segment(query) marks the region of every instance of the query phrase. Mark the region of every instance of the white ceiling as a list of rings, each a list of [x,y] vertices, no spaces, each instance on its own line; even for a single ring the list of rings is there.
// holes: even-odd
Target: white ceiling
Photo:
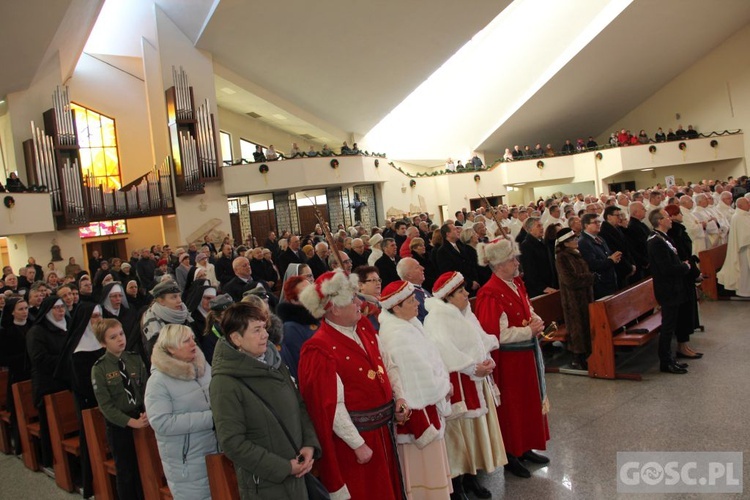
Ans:
[[[307,1],[241,0],[221,0],[196,44],[198,48],[211,52],[215,61],[282,98],[350,133],[364,135],[446,60],[508,5],[510,0],[473,0],[469,5],[451,0],[392,0],[339,2],[335,0]],[[456,75],[457,85],[464,75]],[[171,10],[167,13],[174,22]]]
[[[329,138],[333,142],[363,136],[460,48],[510,4],[510,0],[474,0],[470,3],[441,0],[320,1],[288,0],[154,0],[199,48],[210,52],[216,64],[216,88],[219,105],[240,113],[255,111],[277,127],[295,134]],[[475,150],[498,152],[510,145],[543,142],[561,143],[564,139],[597,135],[750,21],[750,0],[636,0],[515,112],[486,136],[476,138]],[[76,12],[97,13],[105,0],[3,0],[0,31],[0,97],[28,86],[45,57],[66,46],[84,47],[75,37],[87,36],[92,25],[87,16],[71,16]],[[487,65],[503,64],[518,72],[534,61],[487,61]],[[470,77],[484,74],[480,66],[474,75],[456,75],[456,86],[464,86]],[[227,95],[222,88],[235,90],[237,94]],[[286,121],[272,115],[286,115]]]
[[[284,2],[221,0],[197,41],[197,47],[211,52],[216,62],[283,100],[357,137],[365,134],[471,38],[505,8],[510,1],[476,1],[469,4],[445,0],[403,2],[395,0],[376,2],[357,1],[344,4],[332,1],[312,2],[293,0]],[[690,65],[750,21],[750,0],[634,0],[629,7],[498,128],[472,144],[476,150],[498,152],[510,145],[540,142],[562,143],[566,137],[596,135],[658,90]],[[503,64],[518,72],[534,61],[487,61],[487,64]],[[482,76],[483,68],[477,68],[476,75],[456,75],[456,86],[464,85],[473,76]]]
[[[32,80],[45,55],[72,0],[62,0],[51,2],[43,0],[3,0],[0,10],[0,100],[9,93],[25,89]]]
[[[710,2],[703,0],[636,0],[586,47],[480,145],[476,149],[498,152],[517,144],[551,143],[558,150],[566,140],[596,136],[653,94],[750,21],[750,0],[718,0]]]

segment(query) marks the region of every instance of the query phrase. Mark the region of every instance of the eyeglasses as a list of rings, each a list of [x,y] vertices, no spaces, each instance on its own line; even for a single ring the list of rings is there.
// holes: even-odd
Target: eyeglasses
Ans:
[[[373,278],[371,279],[366,279],[365,282],[372,283],[382,283],[382,279],[378,278]]]

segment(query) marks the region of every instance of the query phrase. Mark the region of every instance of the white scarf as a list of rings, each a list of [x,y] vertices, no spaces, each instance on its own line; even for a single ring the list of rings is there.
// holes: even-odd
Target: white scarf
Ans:
[[[449,372],[457,372],[482,362],[488,358],[490,351],[498,348],[498,338],[485,333],[475,315],[468,305],[463,312],[452,304],[443,301],[437,298],[430,298],[425,301],[425,307],[428,313],[425,319],[425,328],[426,336],[436,345]]]
[[[398,369],[398,374],[403,392],[403,397],[411,409],[421,409],[444,401],[450,390],[449,376],[438,350],[433,343],[426,338],[422,324],[416,318],[406,321],[385,310],[379,316],[380,327],[379,342],[381,350],[390,362],[386,363],[388,369],[390,364]]]

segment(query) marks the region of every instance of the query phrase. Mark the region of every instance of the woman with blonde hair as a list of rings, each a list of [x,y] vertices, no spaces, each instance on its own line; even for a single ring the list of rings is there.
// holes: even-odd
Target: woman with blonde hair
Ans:
[[[165,475],[173,498],[211,499],[204,456],[218,451],[209,396],[209,385],[211,381],[211,369],[202,352],[195,343],[193,331],[187,325],[169,324],[162,328],[151,357],[152,370],[145,392],[145,406],[150,425],[154,430]]]

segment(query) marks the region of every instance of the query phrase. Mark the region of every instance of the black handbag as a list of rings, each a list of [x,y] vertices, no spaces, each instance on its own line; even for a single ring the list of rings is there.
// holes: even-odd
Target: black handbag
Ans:
[[[305,484],[307,489],[309,500],[330,500],[330,494],[320,480],[311,473],[307,473],[304,477]],[[281,419],[270,404],[248,384],[243,380],[244,385],[264,404],[274,417],[294,449],[299,451],[301,447],[298,447]]]

